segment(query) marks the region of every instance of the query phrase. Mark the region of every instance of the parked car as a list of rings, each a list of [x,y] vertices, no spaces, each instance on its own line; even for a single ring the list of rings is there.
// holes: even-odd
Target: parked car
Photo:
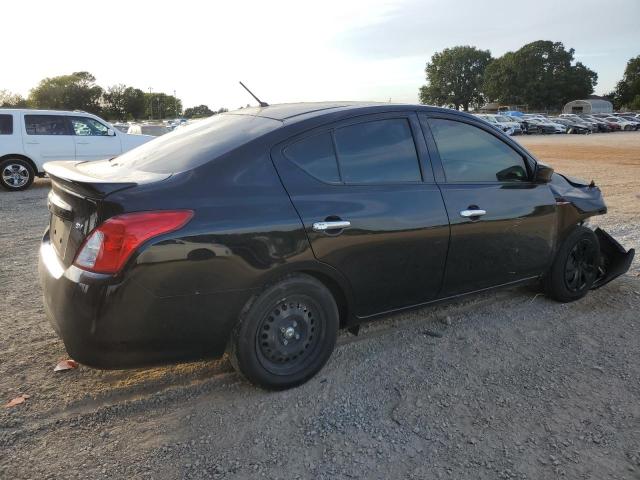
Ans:
[[[44,165],[53,182],[48,199],[51,219],[40,248],[39,273],[44,293],[45,311],[73,359],[99,368],[124,368],[192,358],[221,356],[227,349],[233,366],[249,380],[266,388],[287,388],[305,382],[323,367],[334,347],[339,328],[350,328],[388,314],[499,286],[541,282],[548,296],[564,303],[576,300],[628,270],[633,257],[605,232],[585,227],[585,219],[607,212],[598,187],[555,173],[512,139],[471,115],[427,106],[347,103],[305,103],[251,108],[213,116],[110,160],[94,162],[51,162]]]
[[[602,121],[606,123],[612,131],[621,131],[622,127],[620,123],[613,121],[612,121],[608,119],[609,114],[594,114],[593,116]]]
[[[515,121],[506,115],[495,115],[494,118],[500,123],[507,126],[513,130],[512,135],[518,135],[522,134],[522,129],[520,121]]]
[[[19,109],[0,109],[0,185],[10,191],[24,190],[29,187],[37,176],[45,176],[43,166],[45,162],[55,160],[75,160],[91,161],[111,158],[149,141],[153,137],[128,135],[119,131],[102,119],[86,112]]]
[[[605,119],[610,122],[616,123],[620,126],[620,130],[627,131],[637,130],[637,126],[636,122],[630,121],[622,117],[618,116],[610,116]]]
[[[170,132],[173,129],[164,125],[150,124],[132,124],[129,128],[127,133],[130,135],[145,135],[154,137],[158,137]]]
[[[612,127],[606,122],[602,119],[596,117],[592,115],[586,114],[582,114],[580,117],[585,120],[587,120],[596,124],[599,132],[602,132],[607,133],[612,131]]]
[[[554,123],[559,123],[567,127],[566,129],[566,133],[573,134],[588,134],[592,133],[591,128],[587,125],[582,122],[575,121],[574,119],[564,118],[552,118]]]
[[[511,122],[515,122],[519,124],[520,128],[520,132],[523,134],[528,134],[528,124],[522,115],[511,115],[503,113],[500,115],[503,116],[510,120]]]
[[[640,118],[630,115],[618,115],[618,117],[622,119],[632,123],[635,127],[635,130],[638,130],[640,127]]]
[[[513,135],[515,131],[512,125],[498,121],[495,115],[485,114],[476,114],[475,116],[483,120],[488,123],[493,127],[498,130],[507,134],[508,135]]]
[[[595,133],[599,131],[598,123],[594,121],[585,117],[580,116],[576,114],[561,114],[560,117],[568,119],[575,123],[579,124],[589,129],[591,133]]]
[[[534,116],[529,117],[525,115],[525,120],[527,123],[527,132],[530,133],[553,134],[558,133],[566,133],[567,129],[566,126],[556,123],[552,122],[548,119],[544,119]]]

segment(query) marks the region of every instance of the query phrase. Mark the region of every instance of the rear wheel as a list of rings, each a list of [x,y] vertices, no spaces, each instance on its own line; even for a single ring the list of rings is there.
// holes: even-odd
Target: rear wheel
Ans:
[[[549,272],[543,280],[543,285],[546,295],[560,302],[569,302],[577,300],[583,297],[587,294],[597,277],[597,267],[599,259],[599,245],[597,237],[592,230],[582,226],[577,226],[567,237],[560,248]]]
[[[17,158],[9,158],[0,162],[0,184],[4,188],[10,191],[17,191],[27,189],[33,182],[35,177],[35,173],[31,165],[25,160]]]
[[[332,295],[322,283],[309,275],[299,274],[288,277],[268,288],[243,309],[244,313],[232,335],[230,346],[230,359],[235,369],[253,383],[268,389],[284,389],[304,383],[317,373],[324,365],[330,356],[335,345],[339,325],[338,308]]]

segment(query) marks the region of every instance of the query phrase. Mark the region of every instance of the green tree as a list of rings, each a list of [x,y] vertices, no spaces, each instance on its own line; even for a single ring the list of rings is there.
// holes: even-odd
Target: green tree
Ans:
[[[139,89],[127,86],[122,84],[118,84],[108,88],[103,95],[103,104],[104,114],[107,118],[112,119],[126,120],[143,118],[145,114],[147,102],[143,91]]]
[[[640,109],[640,55],[629,60],[627,63],[622,80],[618,82],[613,95],[614,102],[617,108],[621,108]]]
[[[182,111],[182,104],[181,100],[171,95],[168,95],[164,93],[144,93],[145,103],[145,115],[147,118],[156,119],[172,118],[180,115]]]
[[[592,93],[597,80],[597,74],[578,61],[573,65],[575,49],[566,50],[562,42],[540,41],[525,45],[515,52],[509,52],[492,62],[486,69],[483,90],[489,99],[498,101],[505,104],[525,104],[534,109],[550,109],[559,108],[565,103],[574,99],[585,98]]]
[[[6,90],[0,90],[0,108],[24,108],[29,106],[27,100],[19,94],[12,93]]]
[[[43,79],[30,93],[29,100],[36,108],[44,108],[74,110],[81,110],[93,113],[100,113],[101,107],[100,102],[103,92],[102,88],[95,84],[95,77],[87,72],[75,72],[70,75],[66,75],[48,78]]]
[[[469,46],[456,46],[434,54],[425,69],[427,84],[421,87],[419,93],[420,103],[451,106],[457,109],[462,106],[466,112],[470,105],[477,105],[483,103],[483,97],[481,91],[485,69],[491,60],[491,53],[487,50],[482,50]]]
[[[217,112],[212,111],[208,106],[203,104],[198,106],[192,107],[185,109],[184,114],[185,118],[202,118],[211,116],[218,113],[223,113],[219,111]]]

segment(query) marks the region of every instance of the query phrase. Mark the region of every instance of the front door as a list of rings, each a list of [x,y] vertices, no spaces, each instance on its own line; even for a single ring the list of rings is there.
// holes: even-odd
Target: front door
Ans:
[[[551,263],[556,233],[556,208],[555,199],[547,184],[539,184],[532,181],[534,163],[516,146],[507,141],[489,125],[455,116],[440,114],[420,117],[436,166],[436,175],[451,222],[451,240],[443,286],[442,296],[448,296],[513,282],[543,274]]]
[[[61,115],[39,115],[25,114],[24,117],[23,143],[25,154],[34,161],[40,170],[43,164],[48,161],[67,160],[75,160],[75,148],[72,134],[66,117]]]
[[[119,155],[121,152],[120,138],[114,135],[109,135],[108,127],[95,119],[87,117],[71,116],[70,121],[74,135],[75,149],[76,159],[89,161],[94,160],[109,159]]]
[[[274,162],[296,209],[301,217],[316,258],[340,271],[349,280],[354,295],[356,315],[362,317],[426,302],[435,298],[440,290],[449,240],[449,225],[442,198],[434,179],[417,116],[411,112],[359,117],[306,133],[277,146],[272,152]]]

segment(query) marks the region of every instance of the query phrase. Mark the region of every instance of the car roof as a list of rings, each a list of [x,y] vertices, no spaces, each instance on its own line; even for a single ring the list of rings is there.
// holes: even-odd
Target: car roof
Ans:
[[[95,114],[79,110],[70,111],[68,110],[61,110],[41,109],[19,108],[0,108],[0,112],[4,112],[17,113],[23,112],[27,114],[32,114],[36,115],[40,114],[53,115],[58,115],[62,114],[69,115],[88,115],[95,116]]]
[[[354,112],[370,113],[400,110],[408,110],[439,111],[453,113],[464,113],[459,111],[423,105],[394,103],[341,101],[336,101],[332,102],[313,102],[291,103],[276,104],[264,107],[249,107],[229,112],[226,114],[245,115],[249,115],[271,119],[288,123],[338,112]]]

